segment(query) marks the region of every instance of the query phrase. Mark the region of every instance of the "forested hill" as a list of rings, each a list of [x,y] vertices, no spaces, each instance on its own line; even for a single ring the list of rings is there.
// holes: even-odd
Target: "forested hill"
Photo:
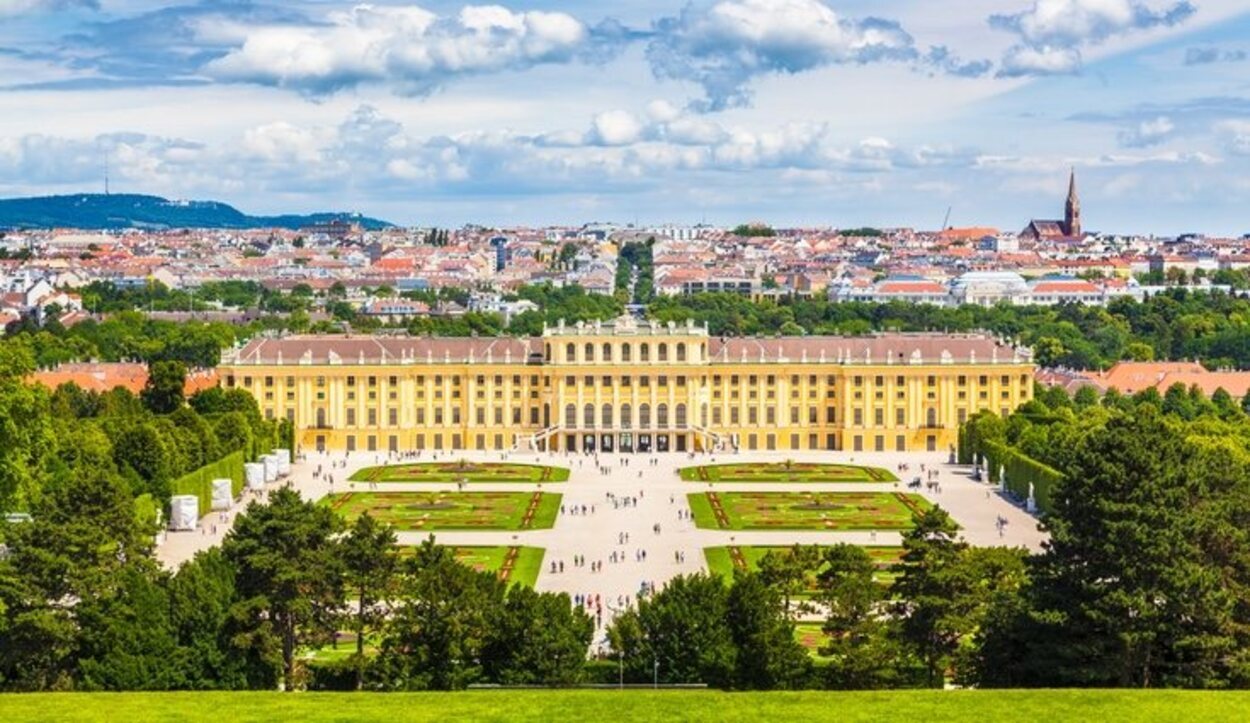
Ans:
[[[340,219],[357,223],[367,229],[379,229],[392,225],[384,221],[348,213],[317,213],[306,215],[250,216],[227,204],[213,201],[174,201],[154,196],[126,194],[78,194],[74,195],[6,199],[0,200],[0,228],[40,228],[63,227],[89,229],[160,228],[280,228],[297,229],[317,223]]]

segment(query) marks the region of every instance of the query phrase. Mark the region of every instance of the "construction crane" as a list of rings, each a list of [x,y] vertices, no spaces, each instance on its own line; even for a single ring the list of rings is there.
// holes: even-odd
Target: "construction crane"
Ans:
[[[948,206],[948,209],[941,227],[939,231],[945,231],[948,227],[949,221],[954,207]]]

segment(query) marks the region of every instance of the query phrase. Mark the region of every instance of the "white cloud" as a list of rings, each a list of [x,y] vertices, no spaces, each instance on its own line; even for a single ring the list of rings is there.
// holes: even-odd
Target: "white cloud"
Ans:
[[[621,146],[635,143],[641,138],[644,128],[642,122],[632,114],[626,111],[615,110],[599,114],[594,118],[592,130],[589,136],[590,142],[606,146]]]
[[[590,36],[586,26],[568,14],[547,12],[514,12],[501,6],[466,6],[455,17],[441,17],[420,7],[358,5],[350,10],[330,13],[325,24],[260,26],[247,34],[242,46],[205,66],[209,76],[222,80],[289,87],[315,96],[367,83],[391,83],[402,93],[417,95],[430,93],[451,78],[572,61],[587,44]]]
[[[999,74],[1003,76],[1046,75],[1076,72],[1082,63],[1079,48],[1097,44],[1117,35],[1157,27],[1169,27],[1185,21],[1196,12],[1195,6],[1184,0],[1155,9],[1140,0],[1035,0],[1030,8],[1017,14],[991,16],[989,22],[992,27],[1014,33],[1019,41],[1005,53]]]
[[[98,0],[0,0],[0,17],[12,17],[30,13],[59,11],[80,8],[98,9],[99,5]]]
[[[1216,124],[1215,129],[1224,146],[1229,152],[1242,156],[1250,156],[1250,121],[1244,120],[1226,120]]]
[[[1005,77],[1014,77],[1026,75],[1057,75],[1075,73],[1081,66],[1082,61],[1080,52],[1074,48],[1059,48],[1047,46],[1036,48],[1025,46],[1014,46],[1007,51],[1000,66],[999,75]]]
[[[1152,146],[1163,142],[1169,138],[1176,129],[1175,123],[1166,116],[1159,116],[1155,118],[1143,120],[1135,127],[1119,134],[1120,144],[1127,147],[1139,148]]]
[[[656,77],[691,81],[701,86],[707,96],[705,106],[712,110],[745,105],[749,99],[748,82],[755,76],[771,73],[792,74],[834,64],[916,59],[913,38],[896,23],[878,19],[844,19],[823,0],[721,0],[709,6],[690,2],[677,17],[662,18],[654,23],[654,36],[648,47],[648,57]]]

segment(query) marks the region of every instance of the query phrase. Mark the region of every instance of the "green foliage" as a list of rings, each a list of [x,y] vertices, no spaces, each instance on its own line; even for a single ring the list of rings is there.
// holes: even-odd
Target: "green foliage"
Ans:
[[[237,451],[172,481],[170,488],[170,495],[195,495],[199,500],[199,509],[201,514],[206,514],[211,508],[212,481],[218,479],[231,479],[232,496],[237,497],[243,488],[245,477],[244,466],[245,460],[243,451]]]
[[[732,230],[733,234],[740,237],[776,237],[776,231],[769,226],[760,224],[741,224]]]
[[[252,507],[238,519],[222,545],[222,554],[236,569],[235,585],[239,600],[233,614],[246,622],[245,627],[258,639],[274,641],[281,650],[282,677],[286,690],[293,690],[298,683],[297,652],[301,647],[323,645],[335,632],[336,612],[344,597],[342,560],[338,553],[335,537],[343,525],[341,519],[327,508],[302,500],[297,492],[281,489],[271,494],[269,505]]]

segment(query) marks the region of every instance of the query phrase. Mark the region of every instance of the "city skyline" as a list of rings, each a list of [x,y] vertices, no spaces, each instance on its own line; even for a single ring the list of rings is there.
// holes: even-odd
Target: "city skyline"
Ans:
[[[540,1],[486,7],[451,3],[242,2],[165,5],[142,0],[7,0],[0,7],[0,159],[0,196],[102,191],[106,158],[112,191],[226,201],[255,214],[346,209],[408,225],[539,225],[598,221],[732,224],[757,218],[781,226],[940,226],[949,208],[951,226],[995,226],[1012,233],[1061,209],[1071,166],[1080,179],[1085,231],[1240,235],[1250,230],[1242,211],[1250,197],[1250,97],[1249,15],[1233,0],[978,0],[946,8],[910,1],[757,0],[561,4]]]

